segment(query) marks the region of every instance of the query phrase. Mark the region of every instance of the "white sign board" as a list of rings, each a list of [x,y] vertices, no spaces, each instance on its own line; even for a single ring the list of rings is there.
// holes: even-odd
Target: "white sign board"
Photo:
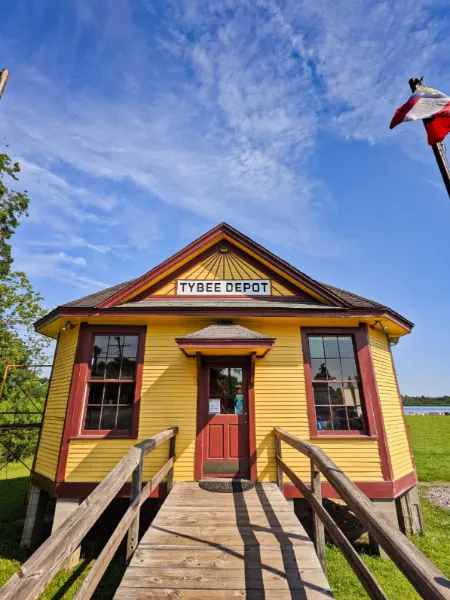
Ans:
[[[259,280],[178,280],[177,285],[177,295],[205,295],[209,296],[214,295],[243,295],[250,296],[261,295],[265,296],[271,294],[271,284],[270,280],[257,279]]]
[[[220,414],[221,410],[220,404],[221,400],[219,399],[209,399],[209,414]]]

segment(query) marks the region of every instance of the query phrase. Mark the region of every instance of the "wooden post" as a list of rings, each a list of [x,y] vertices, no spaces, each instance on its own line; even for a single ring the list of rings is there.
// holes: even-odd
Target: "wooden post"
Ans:
[[[313,507],[313,522],[314,542],[317,554],[323,570],[326,575],[327,573],[326,556],[325,533],[324,526]],[[313,460],[311,458],[311,492],[322,506],[321,476],[320,472],[316,467]]]
[[[7,69],[3,69],[0,73],[0,99],[2,95],[4,90],[9,76],[9,72]]]
[[[174,472],[174,467],[173,465],[169,472],[167,478],[167,494],[169,494],[173,486]],[[175,446],[176,438],[175,436],[170,439],[169,446],[169,459],[171,458],[175,458]]]
[[[447,192],[450,198],[450,172],[443,146],[441,141],[440,142],[431,146],[432,149]],[[421,79],[413,78],[409,78],[409,84],[412,92],[414,93],[418,85],[423,85],[423,76]],[[426,128],[427,119],[423,119],[423,123]]]
[[[126,558],[128,562],[132,557],[137,547],[139,538],[140,507],[138,509],[128,532]],[[141,452],[141,457],[139,463],[133,471],[130,498],[130,503],[133,503],[139,496],[141,492],[142,484],[143,458],[143,454]]]
[[[279,488],[283,494],[284,496],[284,489],[283,472],[277,461],[277,483]],[[279,437],[275,435],[275,448],[276,446],[275,454],[277,458],[277,455],[281,461],[282,459],[282,452],[281,441]]]

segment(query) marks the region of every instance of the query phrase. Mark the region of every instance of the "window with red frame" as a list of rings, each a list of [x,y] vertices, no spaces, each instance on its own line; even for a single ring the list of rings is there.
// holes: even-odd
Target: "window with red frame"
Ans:
[[[356,356],[355,346],[353,337],[349,335],[309,335],[308,339],[316,420],[318,432],[323,431],[365,431],[365,426],[361,383]]]
[[[87,381],[87,394],[86,407],[83,431],[114,431],[127,433],[131,431],[133,418],[133,409],[135,397],[137,363],[139,335],[94,335],[90,366]]]

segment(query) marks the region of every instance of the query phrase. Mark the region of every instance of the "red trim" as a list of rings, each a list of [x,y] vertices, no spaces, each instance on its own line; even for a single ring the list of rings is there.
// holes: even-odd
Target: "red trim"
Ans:
[[[271,348],[274,342],[260,342],[251,343],[247,341],[241,341],[236,340],[232,342],[226,342],[222,343],[217,340],[201,340],[203,341],[186,343],[187,342],[178,343],[179,349],[206,349],[210,348],[219,349],[246,349]]]
[[[202,384],[202,357],[200,353],[197,353],[196,359],[197,373],[197,405],[196,428],[195,460],[194,467],[194,477],[196,481],[200,481],[203,476],[202,462],[203,450],[203,424],[199,416],[201,413],[202,391],[201,382]]]
[[[205,396],[204,391],[205,379],[203,376],[205,365],[213,365],[225,361],[228,363],[232,362],[237,365],[244,365],[248,366],[248,390],[247,394],[248,410],[248,439],[249,447],[250,479],[256,482],[257,478],[256,439],[254,390],[252,379],[252,368],[254,370],[254,352],[250,358],[239,356],[214,356],[202,357],[200,353],[197,353],[197,418],[194,475],[196,481],[203,480],[203,465],[204,437],[205,428],[203,404]]]
[[[82,359],[84,351],[83,342],[87,326],[87,322],[82,322],[80,326],[74,364],[72,374],[70,390],[67,404],[62,438],[60,448],[56,478],[56,482],[64,481],[72,427],[75,410],[77,393],[81,378],[82,366],[83,366]]]
[[[90,439],[102,439],[106,438],[119,439],[136,439],[138,435],[141,390],[142,386],[143,362],[144,356],[146,327],[140,326],[113,326],[88,325],[84,330],[82,343],[83,345],[82,362],[82,368],[80,372],[81,382],[77,390],[76,405],[78,409],[75,413],[72,423],[71,438]],[[117,431],[101,430],[95,432],[91,430],[84,430],[83,425],[86,408],[85,396],[86,384],[89,372],[89,363],[91,358],[94,339],[93,337],[98,334],[106,335],[111,334],[135,334],[139,335],[135,384],[135,395],[132,416],[132,426],[131,431],[122,433]]]
[[[136,439],[138,435],[140,404],[140,397],[142,385],[143,359],[144,359],[146,326],[105,326],[97,325],[93,326],[81,322],[72,376],[71,385],[67,406],[57,472],[57,482],[64,482],[70,439]],[[105,431],[93,432],[81,432],[81,425],[85,409],[85,391],[93,340],[93,336],[100,333],[135,334],[139,335],[135,393],[135,400],[133,408],[132,432],[123,434],[116,432]]]
[[[328,433],[321,433],[317,435],[310,435],[310,439],[336,439],[337,435],[341,439],[364,439],[377,440],[379,436],[375,435],[365,435],[361,433],[356,432],[352,433],[348,431],[335,431],[330,434]]]
[[[371,482],[354,482],[355,485],[367,496],[371,499],[393,499],[400,496],[417,484],[417,478],[415,472],[412,472],[395,481]],[[303,498],[301,492],[290,482],[285,482],[284,487],[285,498],[292,499]],[[330,499],[335,499],[340,498],[339,494],[333,488],[330,483],[324,482],[322,485],[322,497]],[[306,483],[307,487],[310,488],[310,484]]]
[[[377,433],[373,417],[370,383],[370,373],[368,373],[368,366],[363,352],[365,341],[361,334],[361,327],[335,328],[321,328],[301,327],[301,331],[307,401],[308,403],[308,416],[310,432],[310,437],[314,438],[351,437],[359,438],[363,437],[373,438]],[[333,334],[340,335],[352,335],[355,343],[364,401],[364,415],[366,423],[366,431],[362,432],[354,431],[329,431],[323,432],[318,431],[315,414],[315,406],[313,392],[312,376],[308,338],[310,334],[325,335]]]
[[[333,438],[338,439],[353,437],[361,439],[377,439],[383,477],[387,481],[393,480],[393,472],[388,449],[384,425],[374,371],[367,328],[365,323],[356,328],[301,328],[304,368],[310,433],[311,439],[318,439],[323,437],[327,439]],[[364,412],[367,423],[367,431],[360,434],[356,432],[332,432],[320,433],[317,429],[313,392],[308,339],[309,334],[350,334],[354,336],[364,400]]]
[[[361,337],[364,341],[363,356],[364,363],[367,365],[366,373],[369,383],[369,391],[371,397],[377,431],[379,436],[378,447],[381,461],[382,473],[385,480],[394,480],[394,476],[387,439],[386,433],[377,384],[373,363],[371,349],[370,340],[368,332],[368,326],[364,323],[361,327]]]
[[[250,358],[250,366],[248,392],[248,414],[249,436],[250,473],[250,481],[257,481],[257,458],[256,435],[256,420],[255,397],[254,387],[255,379],[255,371],[256,355],[253,351]]]
[[[91,482],[63,482],[58,484],[57,483],[55,495],[58,497],[67,498],[85,498],[91,494],[99,483]],[[164,498],[167,494],[167,482],[162,482],[152,491],[149,497],[153,499]],[[130,497],[131,483],[126,483],[119,491],[115,498],[125,498]]]
[[[322,285],[296,269],[249,238],[225,223],[221,223],[156,267],[132,282],[127,286],[99,305],[100,308],[113,306],[157,277],[206,245],[216,240],[220,241],[225,235],[242,245],[268,262],[273,264],[277,269],[283,272],[324,299],[334,304],[351,306],[336,296]]]

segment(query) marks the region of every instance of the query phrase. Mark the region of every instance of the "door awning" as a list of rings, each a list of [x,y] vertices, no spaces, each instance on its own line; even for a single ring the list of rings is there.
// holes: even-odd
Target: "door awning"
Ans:
[[[206,355],[224,355],[228,354],[237,355],[247,355],[254,353],[260,357],[265,355],[275,343],[276,339],[262,334],[231,322],[222,321],[182,337],[174,339],[180,348],[187,356],[194,356],[198,353]]]

